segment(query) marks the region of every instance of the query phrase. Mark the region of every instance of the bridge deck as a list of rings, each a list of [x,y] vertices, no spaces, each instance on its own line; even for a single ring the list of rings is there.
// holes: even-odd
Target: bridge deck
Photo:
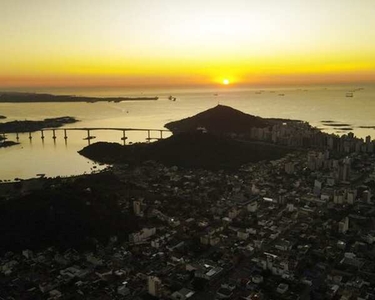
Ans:
[[[85,131],[90,130],[106,130],[125,131],[150,131],[167,132],[171,132],[170,130],[166,129],[159,129],[139,128],[121,128],[113,127],[115,128],[103,127],[80,127],[82,128],[74,127],[68,127],[64,128],[58,127],[60,128],[47,128],[39,130],[37,131],[51,131],[56,130],[54,131],[61,130],[81,130]]]

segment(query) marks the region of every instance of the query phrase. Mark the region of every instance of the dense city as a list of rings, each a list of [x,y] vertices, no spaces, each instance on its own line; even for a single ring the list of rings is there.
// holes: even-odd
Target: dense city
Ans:
[[[375,178],[374,141],[369,137],[364,140],[356,138],[351,134],[340,136],[325,134],[303,122],[292,122],[267,129],[252,130],[259,140],[271,139],[275,143],[297,146],[288,155],[276,160],[245,164],[238,170],[211,170],[181,168],[148,161],[132,168],[126,164],[115,164],[104,172],[110,173],[127,187],[119,196],[119,209],[132,215],[140,227],[122,240],[115,234],[109,237],[107,244],[96,243],[94,249],[83,251],[72,248],[62,249],[51,247],[43,249],[5,252],[0,261],[0,295],[5,299],[240,299],[375,299],[375,266],[374,262],[375,218],[374,198]],[[61,182],[75,182],[74,176]],[[31,192],[25,188],[19,190],[19,194]],[[10,192],[4,201],[10,200],[13,196]],[[84,192],[93,193],[88,186]],[[310,147],[301,148],[306,142]]]

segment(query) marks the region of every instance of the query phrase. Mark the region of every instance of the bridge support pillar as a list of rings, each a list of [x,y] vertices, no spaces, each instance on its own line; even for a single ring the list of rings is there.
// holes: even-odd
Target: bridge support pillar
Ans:
[[[148,136],[147,141],[150,142],[151,138],[150,134],[150,130],[147,130]]]
[[[44,132],[45,131],[41,130],[41,139],[44,139]]]
[[[127,141],[126,132],[127,131],[123,130],[123,137],[120,139],[122,140],[124,145],[126,145],[126,139]]]
[[[53,131],[53,135],[52,137],[55,141],[56,137],[56,134],[54,128]]]
[[[17,131],[16,136],[16,140],[19,140],[19,133]]]
[[[32,139],[32,135],[30,131],[29,133],[29,137],[30,141]]]
[[[160,139],[163,139],[163,132],[164,131],[160,130]]]
[[[91,141],[90,130],[87,130],[87,137],[88,145],[92,144],[91,143]]]
[[[67,135],[67,131],[65,128],[64,131],[64,138],[65,140],[69,137]]]

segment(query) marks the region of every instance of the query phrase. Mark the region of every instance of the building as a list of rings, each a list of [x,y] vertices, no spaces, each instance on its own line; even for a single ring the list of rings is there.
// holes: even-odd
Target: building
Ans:
[[[191,290],[186,288],[182,288],[181,290],[174,292],[171,296],[172,299],[177,300],[184,300],[188,299],[194,295],[195,293],[195,292]]]
[[[162,283],[160,279],[158,277],[154,276],[149,276],[148,279],[148,293],[153,296],[158,297],[161,295],[161,291]]]
[[[143,242],[147,240],[156,233],[156,228],[154,227],[152,228],[144,228],[140,231],[129,235],[129,240],[130,242],[139,243]]]
[[[133,206],[134,214],[137,216],[143,216],[142,207],[142,201],[138,201],[138,200],[133,202]]]
[[[344,233],[344,234],[348,231],[349,227],[349,219],[350,218],[346,217],[342,219],[343,220],[339,222],[339,231],[340,233]]]

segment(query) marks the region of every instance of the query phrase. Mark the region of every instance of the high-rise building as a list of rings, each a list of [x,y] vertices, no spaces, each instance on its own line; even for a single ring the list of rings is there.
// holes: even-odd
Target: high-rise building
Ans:
[[[160,279],[158,277],[154,276],[149,276],[148,279],[148,293],[153,296],[158,297],[161,295],[161,287],[162,283]]]
[[[357,191],[355,190],[349,190],[348,192],[347,190],[346,199],[347,203],[350,204],[354,204],[357,194]]]
[[[344,182],[348,182],[350,179],[351,163],[350,158],[345,158],[341,164],[339,166],[339,177],[340,181]]]
[[[363,201],[367,203],[371,203],[371,199],[372,195],[371,196],[371,191],[367,190],[365,190],[364,192],[363,190],[362,197]]]
[[[314,184],[314,188],[313,191],[314,195],[319,196],[321,193],[322,186],[322,182],[318,180],[315,180]]]
[[[344,234],[348,231],[349,227],[349,219],[350,218],[346,217],[341,220],[343,221],[340,221],[338,225],[339,225],[339,231],[340,233],[344,233]]]
[[[134,214],[137,216],[141,216],[142,214],[142,210],[141,208],[142,202],[138,200],[137,200],[133,202],[133,206]]]

